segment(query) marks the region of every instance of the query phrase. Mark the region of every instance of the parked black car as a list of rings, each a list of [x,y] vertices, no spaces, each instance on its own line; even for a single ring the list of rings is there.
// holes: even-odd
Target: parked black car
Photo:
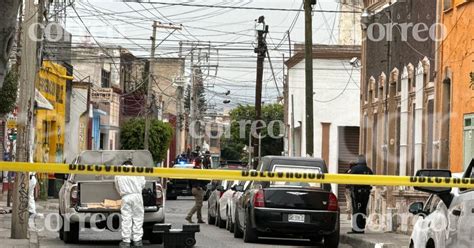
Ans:
[[[305,238],[315,243],[325,242],[323,246],[333,248],[338,247],[340,230],[340,212],[336,196],[332,193],[330,184],[289,182],[265,182],[253,181],[237,202],[234,227],[234,236],[238,238],[243,237],[245,242],[256,242],[259,236]],[[323,159],[307,158],[297,158],[273,156],[268,156],[263,158],[256,171],[270,171],[277,172],[282,171],[327,173],[327,168]]]

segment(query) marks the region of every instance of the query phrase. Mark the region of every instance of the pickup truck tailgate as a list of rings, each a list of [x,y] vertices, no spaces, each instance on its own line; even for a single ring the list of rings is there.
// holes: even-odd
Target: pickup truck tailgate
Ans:
[[[93,203],[103,203],[104,199],[113,200],[120,200],[121,198],[116,189],[113,181],[102,181],[98,182],[79,182],[80,202],[81,205]]]
[[[298,209],[315,210],[327,210],[328,206],[329,198],[329,193],[320,189],[290,188],[292,187],[271,187],[264,189],[265,201],[265,207],[272,208]]]

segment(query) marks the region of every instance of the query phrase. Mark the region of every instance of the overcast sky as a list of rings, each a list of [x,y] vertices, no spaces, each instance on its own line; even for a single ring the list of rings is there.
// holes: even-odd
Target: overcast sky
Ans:
[[[211,64],[218,65],[217,72],[213,69],[209,71],[206,84],[207,88],[207,96],[211,104],[222,105],[222,100],[227,98],[232,101],[230,105],[254,103],[256,59],[253,49],[255,42],[254,20],[263,14],[270,31],[267,37],[267,42],[278,86],[282,92],[283,66],[283,57],[288,58],[289,54],[288,37],[284,34],[291,28],[290,37],[292,43],[302,43],[304,39],[304,12],[292,11],[259,10],[180,6],[171,6],[159,3],[179,3],[268,8],[301,9],[303,0],[249,0],[245,1],[227,0],[220,1],[212,0],[180,0],[176,1],[164,0],[151,0],[156,4],[124,2],[108,0],[76,0],[75,8],[84,23],[95,38],[103,44],[113,44],[125,47],[138,56],[149,57],[151,44],[152,24],[154,20],[164,23],[183,24],[183,29],[170,34],[172,30],[158,29],[158,43],[167,38],[156,50],[156,57],[176,57],[178,53],[179,41],[192,41],[211,42]],[[316,12],[313,18],[313,43],[332,44],[336,43],[339,31],[339,14]],[[67,9],[66,28],[73,36],[73,44],[84,42],[94,43],[93,39],[87,38],[88,32],[72,8]],[[266,59],[264,77],[263,102],[275,102],[278,95],[268,61]],[[335,0],[319,0],[314,10],[339,10],[340,4]],[[191,45],[183,45],[183,55],[189,55]],[[222,93],[231,90],[231,95],[226,98]],[[189,76],[190,68],[186,68],[186,76]]]

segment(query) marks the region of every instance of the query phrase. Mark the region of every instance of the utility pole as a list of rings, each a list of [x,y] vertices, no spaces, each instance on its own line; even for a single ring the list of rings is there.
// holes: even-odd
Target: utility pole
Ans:
[[[148,75],[147,94],[145,104],[145,124],[144,145],[144,149],[147,150],[149,149],[149,139],[150,121],[151,100],[152,92],[153,72],[152,74],[154,60],[155,60],[156,38],[157,26],[158,22],[154,20],[153,27],[153,33],[151,38],[152,40],[151,52],[150,57]]]
[[[40,25],[36,25],[35,29],[34,38],[28,31],[30,26],[43,23],[44,0],[39,0],[35,6],[34,1],[25,1],[25,14],[22,31],[22,48],[21,55],[22,61],[20,67],[20,80],[19,111],[17,123],[17,161],[24,162],[28,162],[31,153],[30,148],[30,129],[33,124],[33,115],[35,96],[35,83],[37,79],[37,73],[41,63],[40,39],[43,35]],[[29,172],[16,172],[13,196],[11,239],[26,239],[28,227],[28,196]]]
[[[177,121],[176,126],[177,124],[176,135],[176,152],[180,154],[182,151],[182,144],[181,140],[182,136],[182,131],[184,126],[183,121],[183,107],[184,87],[185,83],[184,79],[181,77],[176,80],[177,90],[176,88],[177,96],[176,106],[177,112]]]
[[[154,21],[153,25],[152,43],[149,65],[147,93],[145,105],[146,110],[145,111],[145,126],[144,145],[144,149],[147,150],[149,149],[149,133],[151,122],[150,116],[150,112],[152,104],[152,94],[153,72],[153,65],[155,60],[156,40],[156,36],[157,28],[163,28],[168,29],[181,30],[181,26],[175,26],[171,24],[163,24],[159,22]]]
[[[257,20],[257,24],[256,28],[257,34],[257,48],[254,49],[254,52],[257,53],[257,63],[256,82],[255,105],[256,118],[254,119],[257,121],[256,132],[257,137],[253,137],[253,142],[254,152],[258,151],[260,153],[255,157],[260,158],[261,155],[260,152],[261,150],[259,145],[260,141],[260,129],[261,125],[259,121],[261,119],[262,91],[263,71],[263,67],[266,54],[267,54],[266,35],[268,32],[268,27],[265,23],[264,16],[260,16]],[[254,168],[256,168],[259,162],[257,159],[254,163]]]
[[[313,131],[314,133],[313,114],[313,69],[312,46],[312,6],[316,4],[316,0],[304,0],[305,20],[305,91],[306,125],[306,154],[312,157],[314,150],[314,138]]]

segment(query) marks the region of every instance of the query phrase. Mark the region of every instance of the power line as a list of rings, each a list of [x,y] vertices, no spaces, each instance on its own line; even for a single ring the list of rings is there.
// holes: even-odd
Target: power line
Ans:
[[[138,0],[122,0],[122,2],[138,2],[150,4],[155,4],[171,6],[175,6],[196,7],[219,8],[235,9],[246,10],[272,11],[292,11],[299,12],[304,11],[300,9],[280,8],[275,8],[253,7],[246,7],[242,6],[236,7],[238,6],[220,5],[200,4],[184,3],[180,3],[158,2],[154,2],[150,1],[146,2]],[[359,11],[351,11],[331,10],[313,10],[313,12],[330,13],[362,13]]]

